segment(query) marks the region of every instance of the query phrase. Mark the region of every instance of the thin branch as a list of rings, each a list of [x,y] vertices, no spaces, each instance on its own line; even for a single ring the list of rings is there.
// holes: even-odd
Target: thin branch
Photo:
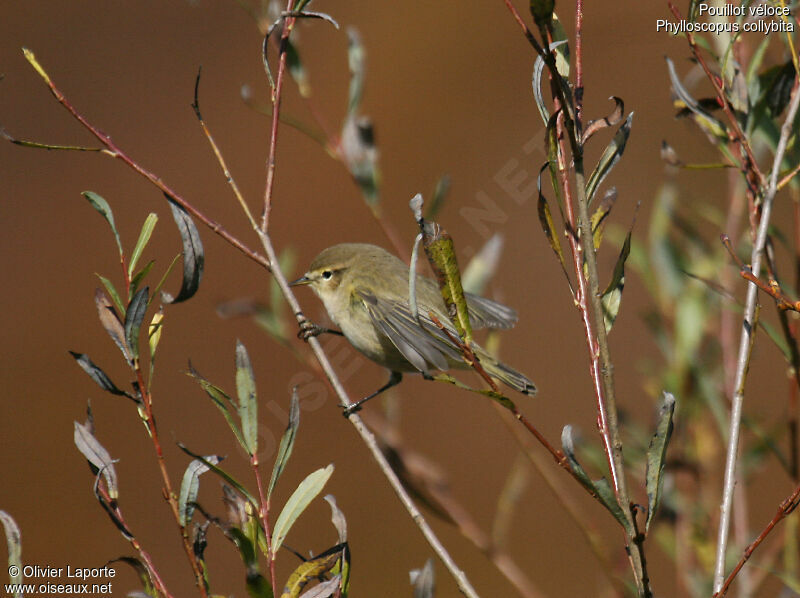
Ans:
[[[85,128],[104,145],[106,149],[103,153],[112,157],[119,159],[139,174],[143,176],[159,189],[210,229],[252,260],[269,270],[269,262],[262,256],[251,250],[235,237],[226,231],[222,225],[209,218],[192,205],[153,173],[143,167],[115,144],[111,138],[89,122],[67,99],[44,70],[30,50],[24,49],[25,57],[45,82],[56,100]]]
[[[754,328],[758,286],[752,283],[748,285],[740,342],[731,412],[730,428],[726,462],[714,577],[714,592],[720,592],[723,583],[729,531],[738,451],[738,443],[744,396],[744,384],[751,351]],[[757,276],[761,268],[761,261],[767,237],[768,228],[777,187],[780,166],[786,151],[787,145],[800,104],[798,81],[796,81],[792,93],[792,98],[781,131],[781,135],[774,157],[767,190],[762,204],[761,217],[751,257],[752,272]]]
[[[272,203],[272,197],[274,185],[274,178],[276,162],[277,139],[279,124],[279,115],[283,84],[285,76],[288,44],[288,39],[295,22],[295,17],[287,16],[284,21],[280,42],[279,59],[279,65],[272,97],[273,111],[268,160],[267,161],[267,176],[265,188],[264,203],[261,226],[262,233],[267,233]],[[286,12],[290,12],[293,7],[294,0],[287,0]],[[264,42],[265,46],[264,57],[266,62],[266,45],[268,40],[269,32]]]
[[[225,161],[223,156],[214,139],[202,116],[199,105],[199,89],[201,70],[198,70],[195,84],[194,97],[192,107],[202,129],[206,136],[226,179],[252,227],[255,230],[258,226],[242,194]]]
[[[774,517],[754,541],[746,547],[741,558],[730,574],[729,574],[721,588],[714,593],[713,598],[720,598],[725,596],[731,584],[744,565],[772,530],[800,504],[800,486],[797,486],[791,495],[782,501]]]

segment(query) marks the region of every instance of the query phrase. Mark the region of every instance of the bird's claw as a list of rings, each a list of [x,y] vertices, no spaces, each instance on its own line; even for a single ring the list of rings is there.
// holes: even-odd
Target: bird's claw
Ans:
[[[353,414],[361,411],[362,407],[359,403],[354,403],[346,407],[342,406],[343,412],[342,410],[342,414],[347,420]]]
[[[316,337],[326,332],[326,329],[308,320],[304,320],[299,323],[300,329],[297,334],[297,337],[307,342],[309,338]]]

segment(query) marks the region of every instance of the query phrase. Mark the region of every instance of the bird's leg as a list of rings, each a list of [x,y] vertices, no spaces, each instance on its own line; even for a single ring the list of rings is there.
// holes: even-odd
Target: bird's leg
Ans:
[[[402,379],[402,373],[397,371],[392,371],[388,382],[380,388],[374,392],[359,400],[343,410],[343,415],[348,418],[351,414],[361,410],[363,404],[373,398],[392,387],[400,383]]]
[[[321,334],[328,333],[343,336],[343,333],[337,330],[329,329],[318,325],[308,320],[304,319],[299,323],[300,329],[297,335],[297,337],[307,342],[309,338],[320,336]]]

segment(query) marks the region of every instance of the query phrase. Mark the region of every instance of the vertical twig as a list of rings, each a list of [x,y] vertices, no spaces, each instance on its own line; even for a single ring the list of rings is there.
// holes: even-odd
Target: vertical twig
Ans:
[[[720,592],[725,576],[725,558],[727,550],[736,468],[739,436],[744,396],[744,384],[751,352],[752,338],[754,332],[756,305],[758,287],[750,282],[747,286],[747,293],[738,354],[735,382],[735,390],[732,400],[730,426],[724,480],[714,576],[714,592]],[[761,217],[751,256],[751,268],[755,276],[759,275],[774,200],[777,190],[778,176],[800,102],[797,80],[792,91],[792,98],[781,131],[781,135],[775,154],[769,178],[769,184],[762,204]]]
[[[274,177],[276,162],[277,139],[279,124],[279,115],[283,84],[286,68],[288,38],[296,19],[287,15],[284,21],[279,47],[279,64],[272,97],[273,108],[268,160],[267,161],[267,175],[265,187],[264,204],[261,225],[262,234],[268,230],[269,220],[272,204],[272,197],[274,185]],[[290,13],[293,7],[293,0],[287,0],[286,12]]]

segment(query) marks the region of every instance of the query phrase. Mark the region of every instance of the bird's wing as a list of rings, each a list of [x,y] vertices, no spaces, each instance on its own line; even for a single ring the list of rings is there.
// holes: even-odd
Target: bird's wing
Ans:
[[[427,310],[420,306],[418,323],[407,304],[401,301],[379,299],[370,293],[360,292],[359,293],[375,326],[386,335],[402,355],[416,368],[422,372],[427,372],[431,366],[443,371],[449,368],[447,358],[460,361],[461,357],[460,351],[444,332],[437,327],[427,315]],[[456,332],[452,330],[453,335],[457,336]]]
[[[465,293],[471,326],[475,329],[487,328],[496,328],[507,329],[513,327],[518,320],[517,312],[513,309],[509,307],[489,299],[469,293]]]

